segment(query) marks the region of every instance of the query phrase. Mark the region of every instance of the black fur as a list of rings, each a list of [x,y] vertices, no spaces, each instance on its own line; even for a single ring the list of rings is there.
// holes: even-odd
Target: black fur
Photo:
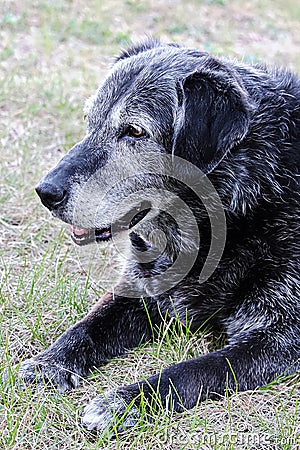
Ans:
[[[144,218],[147,228],[160,228],[168,238],[165,251],[149,262],[129,261],[121,281],[112,294],[106,294],[89,314],[63,335],[45,352],[23,363],[20,369],[20,377],[27,381],[50,382],[62,390],[77,386],[80,377],[85,377],[95,368],[151,339],[164,317],[178,316],[183,323],[188,319],[193,332],[209,321],[211,327],[226,332],[228,341],[224,348],[193,360],[181,362],[144,381],[121,388],[115,393],[95,399],[86,407],[83,422],[88,428],[102,430],[111,423],[114,408],[121,415],[126,405],[136,398],[134,414],[125,419],[124,426],[131,426],[137,418],[140,391],[150,402],[154,391],[159,393],[163,406],[171,400],[176,411],[194,407],[198,400],[222,396],[226,389],[235,390],[237,381],[239,390],[254,389],[270,382],[280,375],[289,375],[300,369],[299,232],[299,186],[298,181],[300,142],[300,82],[298,77],[286,71],[242,64],[215,58],[195,50],[150,41],[123,52],[89,108],[89,133],[42,181],[37,190],[44,204],[59,218],[71,224],[77,198],[73,193],[73,188],[104,167],[117,151],[129,155],[137,150],[157,149],[157,153],[182,157],[206,173],[223,203],[227,226],[226,243],[222,257],[214,272],[206,282],[199,284],[199,275],[207,257],[211,235],[208,213],[190,187],[172,177],[150,174],[132,178],[107,199],[106,214],[115,198],[131,188],[133,183],[142,191],[150,186],[165,187],[186,202],[196,218],[201,235],[201,244],[194,264],[186,272],[182,280],[165,292],[136,298],[122,295],[140,285],[153,289],[152,278],[167,271],[173,265],[181,251],[189,253],[190,249],[171,214],[162,211],[151,219]],[[138,227],[130,234],[132,256],[157,251],[154,245]],[[136,137],[125,123],[131,113],[140,126],[145,118],[142,135]],[[82,223],[75,222],[77,227],[92,228],[88,210],[82,206]],[[111,224],[96,222],[93,228],[102,229]],[[89,205],[91,201],[87,194],[84,201]]]

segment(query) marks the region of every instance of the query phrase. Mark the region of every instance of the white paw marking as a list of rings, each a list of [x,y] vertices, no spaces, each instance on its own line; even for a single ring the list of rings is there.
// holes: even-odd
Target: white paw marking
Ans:
[[[123,399],[118,397],[114,391],[94,399],[84,408],[82,419],[82,424],[89,430],[96,430],[100,432],[108,431],[114,429],[119,432],[131,427],[137,423],[139,418],[139,413],[137,407],[128,408],[128,407]]]

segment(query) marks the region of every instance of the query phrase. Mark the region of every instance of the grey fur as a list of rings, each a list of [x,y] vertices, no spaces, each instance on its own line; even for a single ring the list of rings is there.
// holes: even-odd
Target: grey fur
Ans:
[[[98,92],[87,103],[88,126],[86,135],[41,182],[37,189],[42,201],[56,217],[81,229],[90,229],[89,233],[74,229],[76,243],[88,243],[93,237],[102,243],[115,234],[118,240],[128,240],[128,256],[120,281],[111,293],[106,294],[87,316],[68,330],[46,351],[21,364],[19,375],[24,382],[48,383],[62,390],[74,387],[81,377],[86,377],[93,369],[151,339],[165,318],[177,316],[184,325],[188,319],[193,332],[207,322],[214,329],[223,330],[228,337],[225,347],[195,360],[183,361],[146,380],[121,388],[109,396],[96,399],[86,407],[82,423],[90,429],[103,430],[110,426],[114,409],[120,418],[126,410],[126,405],[134,403],[133,410],[136,417],[141,391],[147,403],[152,403],[154,391],[165,408],[170,401],[176,411],[191,408],[208,397],[214,399],[238,386],[240,390],[254,389],[270,382],[280,375],[290,375],[300,369],[299,229],[300,82],[298,77],[286,71],[215,58],[196,50],[150,41],[123,52]],[[200,275],[207,262],[211,265],[210,276],[202,279]],[[124,427],[133,425],[130,414],[124,421]],[[188,161],[195,169],[188,169],[183,161]]]

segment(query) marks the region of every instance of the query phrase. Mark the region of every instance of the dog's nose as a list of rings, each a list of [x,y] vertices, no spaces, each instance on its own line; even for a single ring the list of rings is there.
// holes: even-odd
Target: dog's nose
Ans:
[[[40,198],[42,202],[48,209],[52,210],[56,208],[62,204],[65,201],[66,197],[66,191],[59,187],[55,184],[47,182],[41,182],[35,189]]]

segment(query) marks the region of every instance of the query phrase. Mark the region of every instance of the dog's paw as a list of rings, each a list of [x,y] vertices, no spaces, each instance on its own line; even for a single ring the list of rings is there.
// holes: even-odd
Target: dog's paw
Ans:
[[[80,378],[78,375],[55,362],[37,357],[28,359],[22,362],[19,367],[16,376],[16,383],[20,388],[24,388],[29,385],[40,391],[45,388],[53,389],[61,393],[65,392],[74,388],[79,384]]]
[[[121,392],[115,392],[111,391],[104,395],[95,398],[84,408],[82,419],[82,423],[89,431],[97,431],[101,433],[107,432],[112,435],[114,434],[121,433],[134,426],[140,421],[140,412],[133,400],[128,399],[128,395]]]

